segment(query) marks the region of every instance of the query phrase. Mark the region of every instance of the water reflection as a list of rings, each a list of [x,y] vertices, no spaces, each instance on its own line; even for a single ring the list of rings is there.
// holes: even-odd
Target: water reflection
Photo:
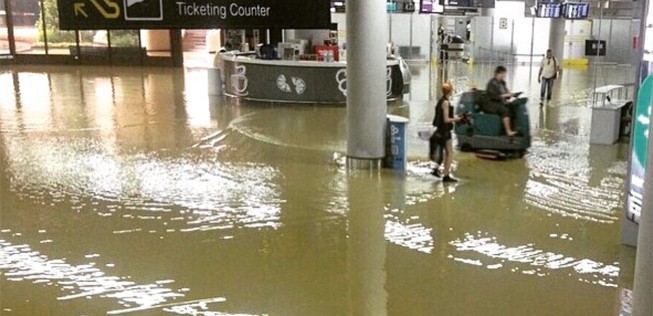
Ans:
[[[61,259],[50,259],[24,244],[15,245],[0,239],[0,270],[7,279],[12,282],[28,281],[34,284],[44,284],[59,287],[64,294],[57,299],[63,301],[78,299],[98,297],[114,299],[123,307],[117,310],[109,311],[108,314],[120,314],[142,310],[162,308],[163,304],[185,297],[189,289],[172,289],[168,287],[175,280],[162,280],[149,284],[138,284],[132,281],[130,277],[119,277],[106,274],[95,262],[90,261],[84,264],[72,265]],[[203,300],[207,303],[223,302],[223,298]],[[88,255],[86,259],[93,259],[98,255]],[[180,303],[185,306],[188,303]],[[177,304],[165,304],[173,306]]]
[[[624,185],[623,172],[625,166],[623,162],[618,164],[621,168],[607,168],[617,160],[615,155],[612,159],[603,151],[607,150],[616,155],[618,147],[606,148],[602,150],[597,147],[588,154],[589,146],[585,140],[571,137],[560,138],[555,136],[547,136],[536,140],[528,160],[531,167],[531,174],[526,187],[526,203],[553,214],[601,223],[613,223],[619,219],[619,213],[623,205],[623,193],[621,189]]]
[[[477,266],[485,266],[491,270],[509,268],[513,272],[542,277],[550,276],[553,270],[560,270],[563,274],[565,269],[571,269],[579,275],[578,281],[609,287],[617,287],[616,279],[619,275],[618,263],[606,264],[587,259],[580,259],[538,249],[532,244],[510,247],[497,243],[497,238],[484,236],[484,234],[473,235],[467,234],[464,239],[455,240],[449,243],[460,252],[474,252],[495,260],[485,263],[480,259],[461,258],[450,255],[453,260]],[[513,267],[504,267],[509,264]]]
[[[381,178],[377,175],[370,175],[366,172],[350,175],[347,183],[349,204],[348,223],[348,275],[350,287],[350,315],[387,315],[387,303],[388,295],[385,289],[386,277],[385,265],[386,257],[386,247],[384,236],[386,226],[383,214],[384,201]]]
[[[22,244],[15,245],[4,240],[0,240],[0,270],[9,282],[27,281],[33,284],[42,284],[58,287],[61,294],[56,298],[60,301],[103,298],[117,301],[114,305],[121,305],[117,309],[106,311],[108,315],[130,314],[141,311],[149,311],[166,312],[181,315],[247,315],[251,314],[233,314],[220,311],[220,303],[227,302],[224,297],[190,300],[186,300],[191,289],[185,288],[170,288],[176,282],[172,280],[159,280],[149,284],[139,284],[130,277],[121,277],[108,274],[93,260],[101,256],[97,254],[85,255],[88,262],[76,265],[69,264],[63,259],[51,259],[32,249],[28,245]],[[105,269],[114,269],[115,264],[106,264]],[[4,311],[11,312],[11,308]]]

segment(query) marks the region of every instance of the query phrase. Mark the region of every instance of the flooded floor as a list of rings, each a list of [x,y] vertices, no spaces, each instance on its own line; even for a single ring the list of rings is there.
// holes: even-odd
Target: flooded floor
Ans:
[[[508,85],[527,92],[534,138],[533,147],[524,159],[499,162],[480,160],[471,154],[455,153],[457,184],[445,185],[430,176],[425,143],[417,138],[417,130],[432,120],[428,67],[414,67],[413,93],[402,103],[389,105],[389,112],[409,116],[409,171],[405,177],[386,171],[374,175],[364,172],[347,172],[342,163],[345,144],[345,108],[341,106],[286,105],[246,102],[207,96],[206,71],[198,69],[55,67],[7,67],[0,70],[0,315],[539,315],[616,315],[627,302],[633,274],[634,250],[620,246],[621,213],[623,208],[627,145],[589,146],[590,111],[585,101],[594,84],[623,83],[624,79],[608,68],[597,71],[566,69],[551,104],[539,109],[534,68],[519,66],[511,68]],[[452,80],[484,86],[492,67],[481,65],[454,70]]]

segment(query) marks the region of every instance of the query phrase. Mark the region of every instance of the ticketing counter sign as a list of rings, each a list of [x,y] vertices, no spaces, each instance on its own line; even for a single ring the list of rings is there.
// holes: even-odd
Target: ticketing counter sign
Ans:
[[[61,30],[130,29],[200,29],[223,28],[282,28],[305,29],[327,29],[331,27],[330,0],[183,0],[57,0]]]

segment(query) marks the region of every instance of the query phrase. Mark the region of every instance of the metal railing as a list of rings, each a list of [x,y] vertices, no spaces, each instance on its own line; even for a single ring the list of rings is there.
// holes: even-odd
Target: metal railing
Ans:
[[[483,47],[479,47],[478,50],[481,54],[482,58],[475,58],[475,62],[480,63],[486,62],[492,64],[505,64],[526,63],[526,61],[519,61],[518,57],[524,57],[529,58],[529,63],[538,62],[536,58],[543,58],[545,54],[521,54],[510,52],[511,51],[496,50]]]

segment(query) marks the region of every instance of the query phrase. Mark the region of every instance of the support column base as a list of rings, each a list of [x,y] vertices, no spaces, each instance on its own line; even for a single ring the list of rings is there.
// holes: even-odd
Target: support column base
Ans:
[[[382,158],[374,159],[365,159],[361,158],[347,157],[346,164],[348,170],[364,170],[377,171],[381,169],[383,160]]]

